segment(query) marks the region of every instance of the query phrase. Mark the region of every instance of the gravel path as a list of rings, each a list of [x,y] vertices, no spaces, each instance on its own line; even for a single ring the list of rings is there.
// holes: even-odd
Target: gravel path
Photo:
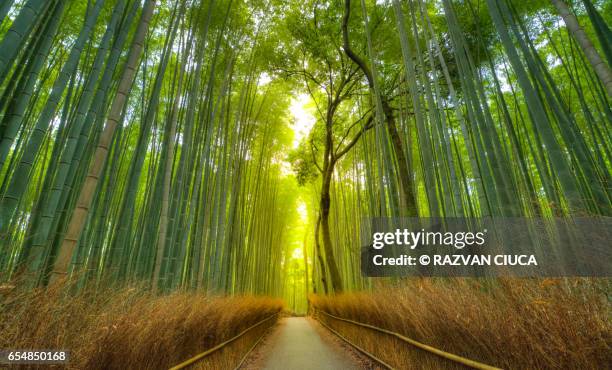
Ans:
[[[364,369],[370,368],[370,364],[351,348],[335,337],[313,319],[301,317],[282,318],[279,323],[255,349],[245,364],[241,369],[292,370],[308,370],[312,369],[329,370],[341,370]]]

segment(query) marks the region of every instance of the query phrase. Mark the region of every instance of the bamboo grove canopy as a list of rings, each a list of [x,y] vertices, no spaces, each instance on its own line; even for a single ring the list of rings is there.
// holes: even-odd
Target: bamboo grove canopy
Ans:
[[[610,29],[612,2],[591,0],[254,0],[1,0],[0,9],[0,277],[4,280],[18,278],[35,288],[69,276],[80,285],[146,281],[152,290],[199,289],[233,293],[288,295],[289,281],[299,279],[306,292],[366,288],[370,283],[359,272],[359,221],[362,216],[478,217],[483,216],[547,217],[581,215],[611,215],[611,139],[612,54]],[[294,146],[292,142],[297,120],[289,110],[298,95],[305,95],[315,124]]]

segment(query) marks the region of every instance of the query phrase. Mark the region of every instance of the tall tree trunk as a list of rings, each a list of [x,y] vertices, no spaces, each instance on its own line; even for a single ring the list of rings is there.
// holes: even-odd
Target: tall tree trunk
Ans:
[[[416,199],[411,181],[411,172],[408,166],[408,158],[404,150],[402,142],[388,98],[380,93],[380,100],[385,119],[398,164],[399,177],[401,188],[402,209],[405,210],[407,216],[417,216]],[[346,54],[362,71],[366,77],[370,88],[373,93],[378,94],[375,88],[375,84],[374,77],[371,70],[367,65],[351,48],[348,30],[348,24],[350,17],[351,0],[345,0],[345,9],[342,24],[343,44],[343,48]]]
[[[169,206],[171,191],[171,184],[173,168],[176,130],[181,99],[180,100],[185,68],[190,54],[185,46],[183,59],[181,67],[177,66],[175,68],[181,68],[174,101],[170,127],[167,139],[167,150],[164,168],[161,208],[160,222],[157,243],[157,248],[153,278],[152,283],[152,289],[155,294],[158,289],[158,284],[167,238]]]
[[[94,29],[95,24],[104,4],[105,0],[97,0],[92,10],[87,16],[79,35],[71,49],[67,59],[53,84],[52,89],[25,147],[23,154],[0,204],[0,233],[4,234],[19,204],[20,199],[27,188],[31,178],[35,160],[49,130],[62,96],[71,78],[76,73],[81,54]]]
[[[108,273],[115,278],[120,278],[127,272],[130,261],[131,247],[130,235],[136,212],[136,203],[139,184],[147,155],[147,149],[157,115],[163,81],[169,62],[171,54],[171,48],[177,32],[178,26],[176,5],[171,15],[171,25],[165,38],[163,50],[147,105],[146,112],[140,124],[138,139],[128,173],[128,180],[122,201],[115,233],[111,242],[109,258],[107,261]]]
[[[37,80],[42,69],[48,61],[49,53],[64,10],[64,3],[62,2],[54,8],[51,14],[51,19],[43,28],[43,34],[33,47],[36,48],[31,59],[30,59],[22,77],[23,81],[20,81],[12,98],[6,99],[10,101],[2,119],[2,134],[0,138],[0,168],[3,166],[18,135],[25,114],[32,99],[35,94],[35,88]]]
[[[0,25],[2,24],[5,18],[10,10],[14,0],[4,0],[4,1],[0,6]]]
[[[603,18],[595,8],[590,0],[583,0],[583,2],[601,45],[607,60],[609,66],[612,66],[612,32],[608,26]]]
[[[89,75],[77,107],[75,117],[70,123],[65,144],[60,156],[57,166],[49,167],[46,176],[53,180],[48,197],[41,199],[41,210],[38,214],[39,224],[32,229],[28,239],[32,239],[32,244],[28,249],[33,258],[30,268],[32,272],[38,271],[42,259],[37,256],[42,255],[44,248],[52,231],[53,219],[56,214],[58,205],[60,202],[63,188],[70,169],[70,164],[77,147],[78,137],[85,119],[86,114],[94,95],[96,84],[102,71],[104,59],[111,46],[112,38],[125,5],[125,1],[121,0],[116,4],[102,40],[99,46]]]
[[[117,93],[112,104],[106,126],[102,133],[75,207],[72,213],[66,234],[62,242],[50,279],[51,284],[67,274],[69,265],[87,219],[90,207],[94,197],[98,182],[108,155],[110,145],[116,128],[121,118],[121,114],[127,101],[127,97],[135,77],[143,45],[155,5],[155,0],[147,0],[144,5],[142,13],[118,87]]]
[[[329,219],[331,202],[330,189],[334,169],[335,161],[330,159],[329,164],[325,166],[323,175],[320,201],[321,223],[321,230],[324,250],[331,281],[332,287],[335,293],[339,293],[343,291],[343,286],[336,259],[334,254],[330,231]]]
[[[519,85],[523,91],[527,107],[535,128],[539,133],[548,153],[551,165],[555,172],[568,203],[570,212],[582,212],[586,210],[583,198],[574,175],[561,146],[555,136],[550,120],[546,114],[546,108],[536,88],[529,77],[528,73],[521,60],[504,21],[503,11],[499,8],[498,4],[506,4],[495,0],[487,0],[490,15],[516,76]],[[450,1],[444,0],[445,6],[450,9]]]
[[[324,291],[326,295],[329,293],[328,288],[326,267],[325,262],[321,253],[320,242],[319,238],[320,234],[321,216],[320,214],[315,225],[315,247],[317,258],[320,268],[320,277],[323,287]],[[316,285],[313,278],[313,285],[316,293]]]
[[[305,291],[307,297],[310,292],[309,285],[309,275],[308,258],[307,237],[308,233],[305,233],[304,238],[303,247],[303,252],[305,271],[304,277],[305,279]]]
[[[553,4],[556,8],[559,14],[563,19],[568,29],[580,46],[586,57],[605,87],[609,97],[612,97],[612,72],[610,68],[600,55],[572,12],[570,10],[567,4],[562,0],[551,0]]]
[[[50,5],[54,5],[52,1],[42,0],[30,0],[24,4],[20,12],[13,22],[0,43],[0,50],[3,50],[0,54],[0,85],[8,74],[19,51],[27,40],[30,33],[41,17],[40,17]]]

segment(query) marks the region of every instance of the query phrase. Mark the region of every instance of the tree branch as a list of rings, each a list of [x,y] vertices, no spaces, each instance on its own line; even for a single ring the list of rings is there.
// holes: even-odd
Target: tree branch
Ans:
[[[348,31],[348,24],[350,17],[350,0],[345,0],[345,9],[342,21],[342,27],[343,47],[347,55],[354,63],[358,65],[365,75],[368,81],[368,85],[373,89],[374,85],[374,81],[372,75],[372,73],[367,65],[352,49],[350,45]]]
[[[357,143],[359,139],[362,135],[364,133],[373,127],[374,127],[373,120],[373,116],[369,116],[367,122],[364,126],[343,149],[335,155],[333,159],[334,161],[335,162],[341,158],[343,156]]]
[[[347,129],[345,133],[339,142],[334,152],[337,154],[338,151],[345,140],[349,135],[352,129],[359,123],[366,118],[366,117],[372,110],[372,108],[370,108],[358,119],[351,124]]]
[[[320,172],[322,174],[323,172],[322,168],[321,168],[316,159],[315,150],[318,151],[318,147],[317,149],[315,144],[314,146],[314,140],[311,138],[310,142],[311,146],[312,159],[314,164],[316,167]]]

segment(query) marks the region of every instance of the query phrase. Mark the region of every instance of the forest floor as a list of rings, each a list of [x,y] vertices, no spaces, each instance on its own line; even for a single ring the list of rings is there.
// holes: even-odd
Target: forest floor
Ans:
[[[298,317],[290,317],[281,320],[253,351],[241,369],[292,370],[311,369],[332,370],[372,369],[372,363],[328,331],[312,318]]]

